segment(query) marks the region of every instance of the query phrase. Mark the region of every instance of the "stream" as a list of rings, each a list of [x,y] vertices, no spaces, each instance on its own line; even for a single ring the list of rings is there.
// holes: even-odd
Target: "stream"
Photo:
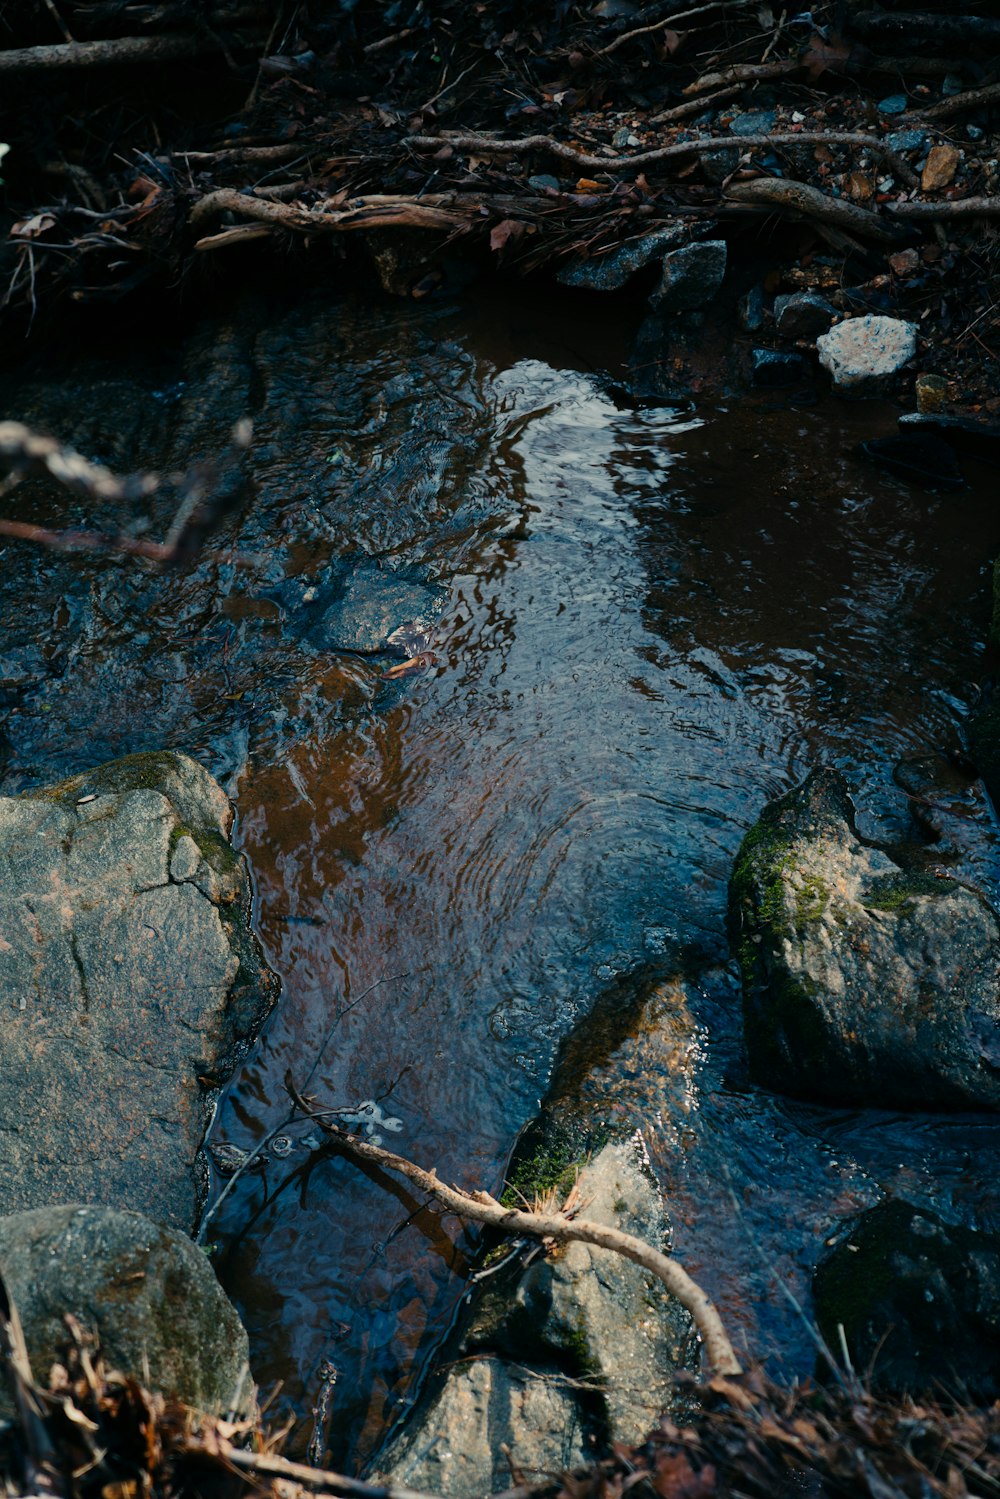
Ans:
[[[248,1150],[289,1116],[286,1074],[328,1107],[377,1101],[389,1145],[459,1184],[496,1190],[519,1133],[536,1113],[561,1047],[602,997],[656,981],[652,1005],[628,1006],[587,1082],[593,1108],[640,1128],[674,1223],[675,1249],[718,1303],[732,1335],[787,1377],[813,1368],[808,1280],[825,1242],[842,1219],[894,1192],[954,1220],[1000,1231],[996,1185],[1000,1124],[983,1117],[835,1110],[777,1098],[750,1085],[742,1058],[739,984],[726,937],[727,883],[739,842],[764,805],[821,763],[839,766],[853,786],[861,833],[889,845],[928,844],[930,862],[1000,899],[1000,837],[982,785],[961,766],[962,720],[978,695],[1000,526],[992,474],[969,466],[969,489],[944,496],[902,484],[859,459],[857,442],[893,430],[891,407],[759,394],[685,408],[633,409],[617,385],[636,309],[603,310],[582,296],[518,293],[518,300],[408,305],[305,295],[292,302],[255,298],[152,356],[141,330],[106,352],[39,355],[19,377],[3,376],[3,408],[121,470],[181,467],[219,452],[240,416],[253,416],[252,491],[223,543],[247,555],[161,573],[129,558],[70,557],[9,542],[0,548],[0,791],[11,794],[120,754],[165,746],[190,752],[218,777],[237,805],[237,840],[254,871],[257,930],[284,994],[259,1045],[221,1099],[211,1140]],[[360,1470],[414,1394],[466,1288],[476,1238],[392,1180],[319,1150],[301,1120],[278,1132],[259,1169],[242,1175],[210,1224],[217,1269],[249,1328],[256,1379],[298,1423],[292,1449],[309,1441],[309,1412],[330,1372],[330,1461]],[[359,598],[382,574],[406,579],[428,603],[415,639],[424,664],[387,678],[393,658],[341,650],[317,634],[311,605],[352,578]],[[6,513],[60,525],[95,524],[87,505],[31,480],[5,498]],[[150,535],[165,533],[168,497],[154,504]]]

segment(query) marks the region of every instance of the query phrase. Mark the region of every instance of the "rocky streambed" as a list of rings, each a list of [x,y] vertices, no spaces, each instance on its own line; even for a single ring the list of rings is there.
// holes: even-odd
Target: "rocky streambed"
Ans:
[[[674,1249],[712,1293],[740,1347],[809,1373],[817,1348],[783,1286],[864,1364],[893,1325],[882,1368],[890,1386],[906,1385],[962,1372],[955,1349],[998,1318],[996,1156],[999,847],[993,810],[965,745],[970,709],[984,706],[992,562],[1000,546],[988,475],[971,460],[962,498],[915,490],[857,455],[895,416],[877,405],[810,404],[770,391],[695,408],[639,395],[634,327],[596,324],[581,355],[581,300],[549,306],[396,308],[310,298],[290,305],[256,303],[163,354],[38,369],[4,393],[7,411],[120,468],[182,469],[220,454],[237,419],[254,417],[244,492],[221,551],[166,573],[120,557],[77,558],[6,544],[0,594],[3,630],[2,975],[7,1056],[0,1261],[18,1296],[39,1256],[73,1267],[81,1244],[107,1244],[114,1288],[72,1292],[123,1363],[156,1346],[128,1299],[142,1285],[159,1317],[181,1299],[232,1331],[217,1375],[192,1329],[190,1374],[161,1373],[193,1399],[232,1405],[247,1346],[187,1235],[201,1222],[217,1273],[247,1325],[251,1371],[265,1387],[282,1377],[295,1447],[454,1495],[505,1486],[504,1444],[529,1468],[561,1467],[642,1435],[698,1353],[686,1319],[635,1271],[578,1247],[543,1260],[520,1248],[507,1260],[407,1189],[350,1164],[288,1108],[287,1078],[354,1126],[470,1187],[582,1195],[594,1215]],[[32,478],[13,493],[24,513],[78,525],[83,504]],[[157,1279],[164,1234],[191,1277],[182,1294]],[[59,1290],[45,1289],[37,1348],[49,1359]],[[156,495],[147,520],[162,534],[171,522],[170,493]],[[861,1302],[837,1266],[872,1263]],[[988,1393],[997,1372],[985,1353],[969,1388]]]

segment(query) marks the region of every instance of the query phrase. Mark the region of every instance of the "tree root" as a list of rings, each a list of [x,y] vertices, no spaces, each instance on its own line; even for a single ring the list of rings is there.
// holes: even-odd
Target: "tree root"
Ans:
[[[808,184],[788,179],[762,177],[750,181],[731,183],[726,190],[727,198],[738,203],[760,205],[797,213],[851,234],[881,243],[893,243],[899,238],[898,230],[875,213],[856,204],[833,198]]]

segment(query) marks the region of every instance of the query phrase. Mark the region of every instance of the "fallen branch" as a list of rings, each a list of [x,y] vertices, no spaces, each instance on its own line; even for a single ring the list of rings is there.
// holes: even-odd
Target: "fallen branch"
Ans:
[[[700,95],[715,88],[737,83],[754,82],[782,77],[801,70],[804,66],[799,57],[777,60],[772,63],[736,64],[715,73],[704,74],[682,91],[687,95]]]
[[[598,57],[609,56],[628,42],[641,36],[655,33],[672,27],[680,22],[691,20],[721,9],[724,10],[745,9],[757,0],[736,0],[735,5],[728,0],[709,0],[709,3],[701,5],[693,9],[677,13],[645,26],[623,33],[595,54]]]
[[[725,149],[739,150],[768,149],[778,146],[823,145],[853,146],[869,150],[886,161],[892,169],[908,186],[917,187],[920,179],[909,164],[878,137],[859,132],[805,131],[742,136],[704,137],[636,153],[630,156],[599,156],[581,152],[549,136],[532,136],[511,140],[477,134],[443,133],[439,136],[410,136],[404,143],[415,150],[439,150],[445,143],[457,151],[497,156],[517,156],[542,151],[579,169],[609,172],[633,171],[704,152]]]
[[[38,46],[0,51],[0,72],[18,72],[128,64],[145,62],[156,63],[226,50],[221,40],[207,31],[144,37],[126,37],[104,40]]]
[[[386,195],[351,199],[346,206],[332,211],[270,201],[246,195],[235,189],[224,188],[209,193],[195,203],[188,218],[192,229],[228,213],[253,221],[282,227],[300,233],[342,232],[353,229],[368,229],[393,225],[406,227],[454,230],[467,227],[471,215],[437,206],[426,198]]]
[[[910,112],[906,118],[921,121],[935,121],[949,118],[966,110],[994,104],[1000,100],[1000,83],[994,83],[980,88],[966,91],[942,100],[938,103],[923,110]]]
[[[286,1078],[289,1093],[296,1105],[342,1146],[347,1153],[400,1174],[462,1218],[488,1225],[511,1235],[594,1244],[628,1258],[654,1274],[689,1313],[703,1339],[708,1361],[714,1373],[739,1374],[742,1369],[718,1312],[709,1297],[674,1259],[622,1230],[579,1218],[571,1220],[559,1214],[508,1209],[484,1191],[468,1192],[445,1185],[436,1176],[404,1158],[363,1141],[341,1129],[309,1105]]]
[[[1000,196],[971,196],[937,202],[924,202],[912,201],[887,204],[886,209],[893,217],[927,221],[973,218],[1000,218]]]
[[[779,210],[794,212],[864,238],[884,243],[895,242],[898,233],[877,214],[858,205],[830,197],[810,185],[789,179],[763,177],[749,181],[733,183],[725,190],[727,199],[740,203],[763,204]]]
[[[742,92],[743,84],[734,84],[709,95],[702,96],[671,107],[651,117],[648,122],[651,126],[676,122],[700,113],[707,109],[723,102]]]

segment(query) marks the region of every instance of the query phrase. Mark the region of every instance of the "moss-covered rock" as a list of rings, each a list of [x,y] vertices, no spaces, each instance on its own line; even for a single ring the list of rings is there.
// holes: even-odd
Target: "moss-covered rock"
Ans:
[[[275,999],[277,988],[249,928],[250,888],[245,864],[228,843],[233,811],[222,789],[200,765],[180,753],[127,756],[43,790],[0,801],[0,1036],[5,1066],[0,1072],[0,1212],[82,1200],[139,1210],[189,1232],[199,1212],[202,1186],[199,1151],[212,1106],[211,1089],[230,1074]]]
[[[892,1199],[862,1215],[840,1231],[831,1252],[816,1270],[814,1292],[817,1320],[828,1347],[839,1357],[841,1326],[852,1361],[880,1391],[921,1395],[938,1394],[942,1386],[964,1399],[987,1405],[1000,1396],[1000,1237],[944,1223],[935,1213]]]
[[[931,1107],[1000,1108],[1000,924],[981,895],[951,879],[905,872],[881,851],[860,842],[845,781],[835,770],[813,772],[803,785],[768,806],[746,836],[737,857],[730,888],[731,927],[742,974],[747,1048],[753,1074],[762,1082],[783,1092],[833,1101]]]
[[[35,1377],[44,1382],[67,1339],[65,1314],[70,1313],[99,1340],[106,1365],[203,1410],[246,1411],[253,1406],[253,1388],[249,1377],[247,1336],[235,1311],[218,1284],[206,1256],[184,1237],[136,1213],[96,1207],[63,1206],[31,1210],[0,1218],[0,1273],[20,1316]],[[9,1415],[6,1390],[0,1393],[0,1411]]]

